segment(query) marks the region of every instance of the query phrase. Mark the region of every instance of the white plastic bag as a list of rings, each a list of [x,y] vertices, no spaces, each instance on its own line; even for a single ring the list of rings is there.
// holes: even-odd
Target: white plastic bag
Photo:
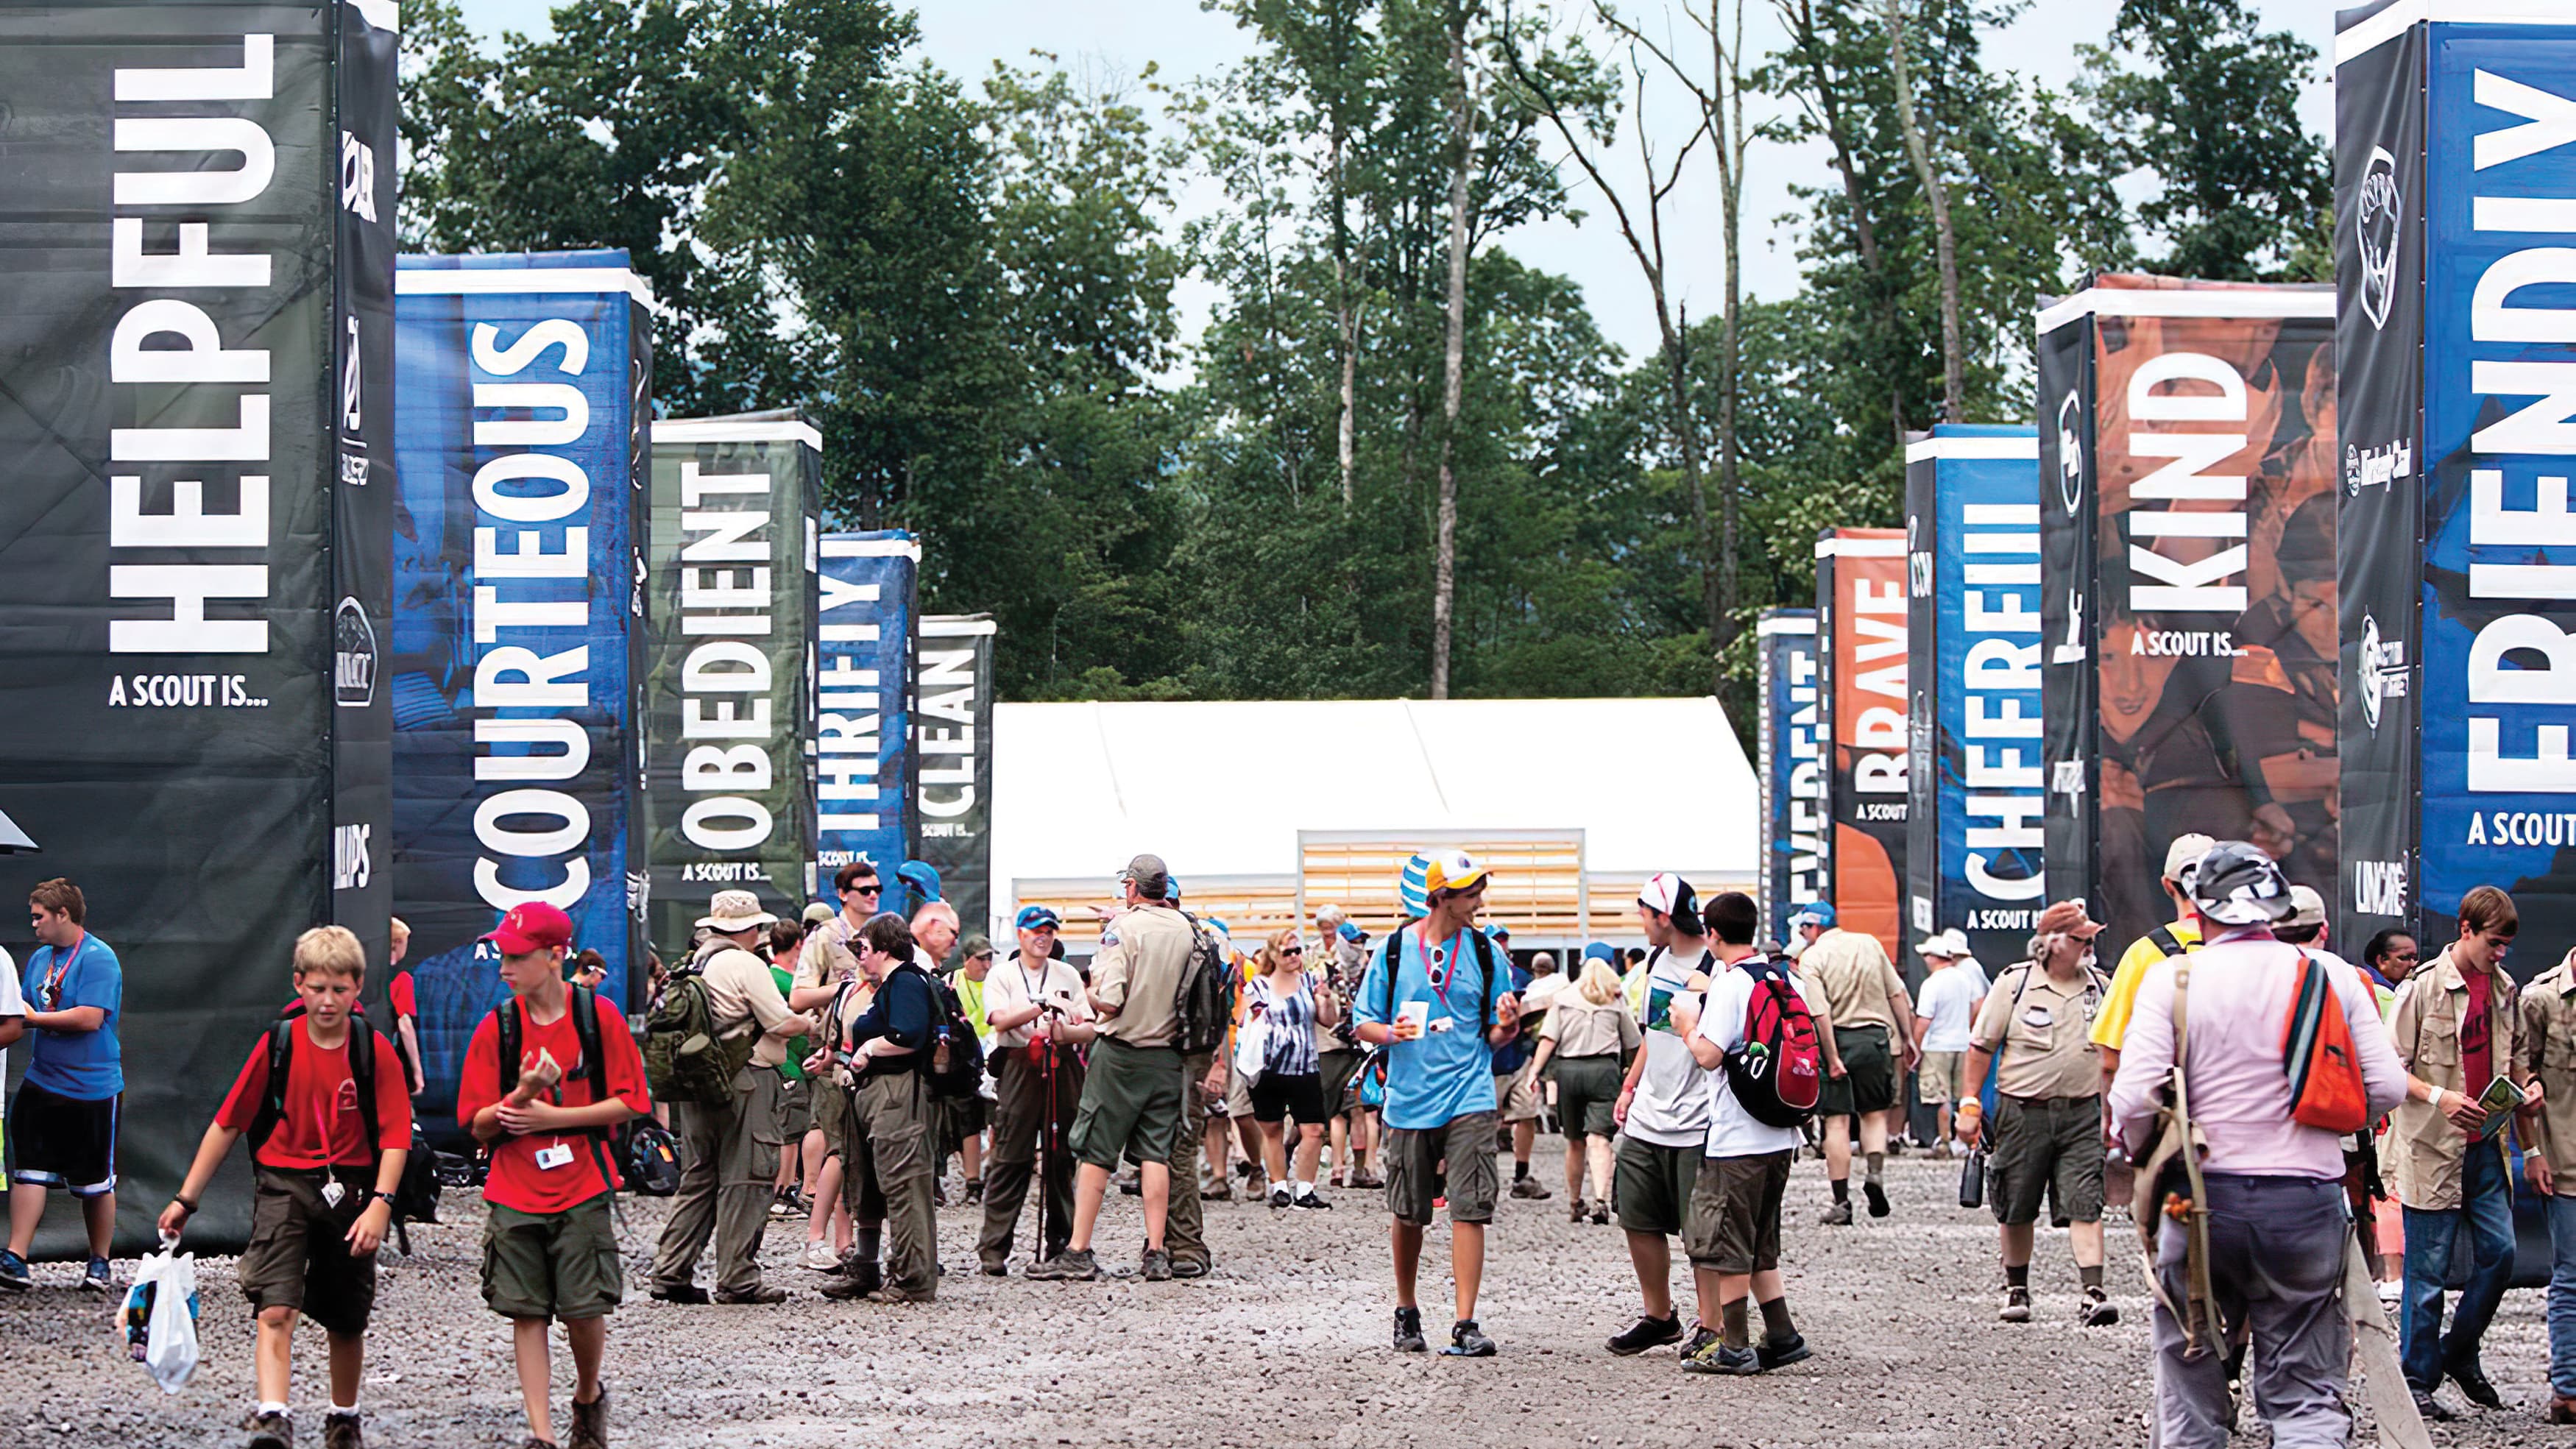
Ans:
[[[1248,1087],[1259,1079],[1265,1069],[1269,1028],[1266,1012],[1248,1008],[1239,1029],[1232,1061],[1232,1070]]]
[[[123,1318],[130,1350],[167,1394],[178,1394],[199,1362],[195,1255],[178,1255],[175,1242],[166,1243],[161,1251],[142,1260],[127,1295]]]

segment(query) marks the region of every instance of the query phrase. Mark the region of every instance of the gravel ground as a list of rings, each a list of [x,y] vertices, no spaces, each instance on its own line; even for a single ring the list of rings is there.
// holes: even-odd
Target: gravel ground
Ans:
[[[1371,1194],[1344,1192],[1332,1213],[1282,1213],[1243,1204],[1210,1204],[1213,1278],[1148,1285],[1131,1277],[1142,1230],[1135,1199],[1113,1197],[1098,1249],[1121,1276],[1089,1285],[982,1278],[971,1250],[978,1208],[941,1211],[942,1296],[930,1306],[840,1305],[816,1297],[817,1276],[793,1266],[802,1226],[769,1234],[768,1272],[798,1296],[779,1308],[677,1307],[644,1299],[641,1272],[665,1205],[627,1199],[629,1302],[612,1320],[609,1363],[616,1443],[627,1446],[1051,1445],[1230,1446],[1410,1444],[1428,1449],[1648,1444],[1748,1449],[1926,1449],[1936,1446],[2111,1449],[2146,1444],[2148,1301],[2115,1230],[2112,1287],[2124,1321],[2108,1330],[2074,1326],[2074,1274],[2062,1234],[2045,1234],[2034,1273],[2039,1315],[2030,1326],[1998,1325],[1992,1220],[1955,1207],[1955,1169],[1916,1157],[1890,1163],[1894,1216],[1840,1230],[1815,1225],[1826,1196],[1821,1164],[1803,1160],[1792,1184],[1785,1244],[1792,1307],[1817,1356],[1773,1375],[1743,1380],[1680,1375],[1670,1352],[1616,1360],[1598,1346],[1635,1315],[1636,1291],[1619,1230],[1565,1222],[1558,1143],[1543,1138],[1536,1160],[1560,1198],[1501,1204],[1480,1318],[1503,1352],[1486,1362],[1394,1355],[1386,1348],[1391,1294],[1383,1215]],[[73,1292],[70,1266],[42,1266],[36,1293],[0,1299],[0,1360],[9,1367],[0,1430],[20,1443],[85,1449],[236,1444],[250,1388],[251,1325],[224,1259],[200,1265],[205,1361],[183,1394],[165,1398],[125,1356],[108,1305]],[[413,1228],[414,1257],[386,1252],[365,1399],[377,1446],[515,1446],[523,1435],[505,1329],[478,1298],[480,1204],[450,1192],[449,1224]],[[2514,1407],[2434,1428],[2435,1444],[2479,1449],[2569,1442],[2537,1421],[2546,1393],[2541,1294],[2513,1292],[2488,1340],[2487,1367]],[[296,1391],[306,1443],[317,1443],[324,1384],[319,1340],[306,1329]],[[1448,1317],[1444,1232],[1436,1228],[1422,1286],[1435,1341]],[[559,1433],[571,1373],[557,1343]]]

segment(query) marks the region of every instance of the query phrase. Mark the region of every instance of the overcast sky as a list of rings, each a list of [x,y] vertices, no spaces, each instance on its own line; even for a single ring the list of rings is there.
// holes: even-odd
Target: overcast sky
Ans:
[[[919,9],[926,56],[954,75],[977,81],[998,61],[1027,65],[1034,50],[1100,77],[1133,77],[1151,61],[1170,83],[1216,72],[1247,54],[1246,34],[1192,0],[938,0]],[[1505,247],[1531,264],[1572,276],[1584,289],[1605,332],[1634,355],[1652,346],[1655,332],[1647,291],[1608,211],[1577,185],[1577,205],[1588,214],[1579,224],[1553,220],[1505,236]],[[1774,219],[1797,207],[1787,187],[1830,177],[1821,154],[1757,143],[1748,157],[1745,200],[1744,284],[1755,297],[1782,297],[1797,287],[1794,237]],[[2044,0],[1988,46],[1989,67],[2032,75],[2061,90],[2079,72],[2073,46],[2101,38],[2119,0]],[[1723,277],[1714,168],[1703,147],[1667,218],[1668,245],[1676,252],[1675,289],[1695,317],[1720,309]],[[2292,29],[2316,46],[2321,58],[2304,107],[2309,126],[2321,137],[2330,129],[2331,100],[2323,56],[2330,54],[2332,6],[2288,0],[2255,0],[2267,27]],[[461,0],[468,22],[487,35],[544,29],[552,0]],[[1779,37],[1770,6],[1755,5],[1748,20],[1747,49],[1759,54]],[[1203,284],[1191,284],[1182,293],[1186,327],[1195,335],[1212,295]],[[1657,106],[1650,91],[1650,116],[1686,129],[1681,110]],[[1664,0],[1628,0],[1631,15],[1662,15]],[[1206,187],[1184,195],[1183,207],[1211,205]]]

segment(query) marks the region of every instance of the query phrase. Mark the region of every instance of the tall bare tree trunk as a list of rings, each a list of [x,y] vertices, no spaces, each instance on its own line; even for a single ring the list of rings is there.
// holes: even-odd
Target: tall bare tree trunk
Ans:
[[[1964,422],[1964,363],[1955,234],[1950,215],[1946,187],[1933,163],[1914,105],[1904,37],[1903,0],[1885,0],[1884,8],[1888,30],[1894,95],[1904,139],[1933,215],[1940,286],[1944,362],[1944,410],[1946,422]]]
[[[1434,651],[1430,697],[1436,700],[1449,697],[1455,581],[1456,481],[1453,465],[1454,441],[1462,403],[1470,167],[1473,147],[1472,106],[1467,73],[1465,36],[1469,7],[1465,0],[1453,0],[1449,41],[1454,106],[1443,390],[1443,430],[1440,442],[1434,609]]]
[[[1725,312],[1721,335],[1719,415],[1720,452],[1721,542],[1720,602],[1723,613],[1722,630],[1710,642],[1721,651],[1736,634],[1735,612],[1740,602],[1740,451],[1737,428],[1741,381],[1741,337],[1740,214],[1742,170],[1747,143],[1743,114],[1740,60],[1745,0],[1737,0],[1734,46],[1730,49],[1723,37],[1717,3],[1713,0],[1709,23],[1718,114],[1713,116],[1721,189],[1723,243],[1725,251]]]
[[[1356,317],[1351,303],[1348,276],[1347,196],[1344,170],[1345,148],[1345,122],[1337,103],[1331,123],[1328,160],[1332,209],[1335,327],[1340,366],[1337,459],[1344,512],[1346,516],[1355,504],[1356,414]]]

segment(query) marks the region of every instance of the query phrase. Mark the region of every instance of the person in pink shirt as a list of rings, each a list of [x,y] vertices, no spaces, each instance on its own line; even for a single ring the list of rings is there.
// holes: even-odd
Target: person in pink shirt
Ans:
[[[2277,1449],[2324,1449],[2349,1443],[2353,1418],[2347,1404],[2351,1331],[2338,1295],[2351,1233],[2342,1188],[2343,1138],[2293,1121],[2283,1030],[2301,976],[2302,952],[2273,938],[2272,925],[2291,914],[2290,886],[2270,857],[2243,842],[2224,842],[2203,855],[2191,888],[2205,943],[2197,954],[2155,964],[2142,982],[2111,1093],[2111,1114],[2133,1155],[2143,1157],[2156,1119],[2156,1093],[2174,1067],[2174,1004],[2179,974],[2187,969],[2184,1071],[2194,1123],[2202,1135],[2213,1306],[2227,1324],[2251,1324],[2252,1348],[2243,1372]],[[2219,1449],[2229,1438],[2230,1399],[2224,1353],[2187,1354],[2183,1327],[2160,1301],[2153,1322],[2158,1440],[2164,1449]],[[2372,995],[2355,971],[2321,961],[2354,1043],[2370,1112],[2376,1117],[2417,1094],[2380,1024]],[[2158,1271],[2165,1301],[2185,1301],[2185,1232],[2168,1218],[2159,1238]]]

